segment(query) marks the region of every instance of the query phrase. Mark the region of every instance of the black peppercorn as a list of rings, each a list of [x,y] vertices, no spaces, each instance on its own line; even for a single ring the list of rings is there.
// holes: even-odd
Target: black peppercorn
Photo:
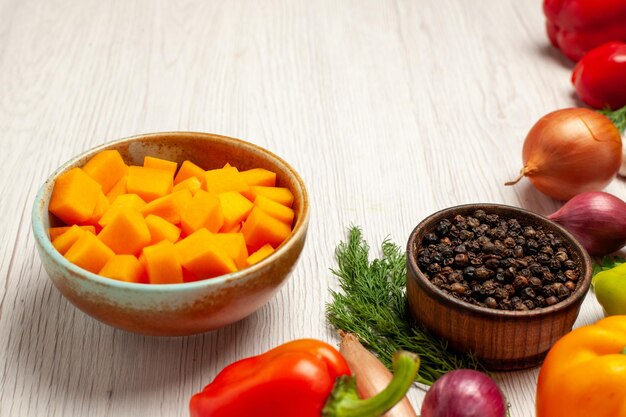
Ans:
[[[497,308],[498,304],[496,300],[492,297],[486,297],[484,301],[485,306],[486,306],[493,309]]]
[[[468,264],[469,260],[468,255],[465,253],[458,253],[454,258],[454,264],[458,267],[464,267]]]
[[[516,276],[513,282],[513,287],[519,290],[527,286],[529,282],[528,278],[525,277],[521,275],[517,275],[519,276]]]
[[[567,281],[564,285],[570,292],[574,291],[576,289],[576,285],[575,283],[571,281]]]
[[[569,270],[575,269],[577,267],[576,262],[575,262],[572,260],[568,260],[563,263],[563,265],[564,267]]]
[[[439,221],[431,232],[425,234],[416,255],[418,264],[434,285],[460,300],[489,308],[524,311],[548,306],[566,298],[575,290],[580,276],[579,264],[571,259],[571,253],[560,238],[542,228],[520,224],[517,219],[503,219],[493,213],[477,210],[471,217],[459,215]]]
[[[558,300],[555,296],[550,296],[545,299],[545,301],[546,305],[550,306],[555,304],[559,301]]]

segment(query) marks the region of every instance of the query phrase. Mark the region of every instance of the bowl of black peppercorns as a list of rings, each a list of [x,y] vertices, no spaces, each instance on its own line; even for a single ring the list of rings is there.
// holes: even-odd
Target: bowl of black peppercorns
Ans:
[[[520,208],[496,204],[468,204],[445,209],[428,217],[413,230],[407,243],[407,290],[409,309],[414,319],[432,333],[446,340],[451,349],[464,352],[471,351],[484,366],[491,370],[510,370],[527,368],[539,365],[552,345],[562,336],[571,330],[590,285],[592,274],[592,260],[578,241],[562,227],[544,217]]]

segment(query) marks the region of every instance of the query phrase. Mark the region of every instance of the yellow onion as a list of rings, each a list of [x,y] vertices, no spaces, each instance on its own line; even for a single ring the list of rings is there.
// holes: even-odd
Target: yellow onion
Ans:
[[[612,180],[620,167],[622,155],[622,145],[620,133],[610,119],[593,110],[582,108],[570,108],[554,111],[544,116],[532,127],[525,140],[523,148],[523,167],[518,178],[505,184],[512,185],[518,182],[524,176],[528,177],[535,187],[543,193],[558,200],[567,200],[583,192],[601,190]]]

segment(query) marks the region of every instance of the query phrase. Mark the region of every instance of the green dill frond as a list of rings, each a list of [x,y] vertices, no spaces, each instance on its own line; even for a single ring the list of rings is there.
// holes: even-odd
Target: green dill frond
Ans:
[[[363,345],[375,354],[391,370],[391,356],[398,350],[407,350],[419,354],[421,361],[420,371],[415,381],[429,385],[446,372],[459,368],[484,369],[471,354],[458,354],[448,350],[446,342],[437,338],[415,324],[407,311],[406,280],[406,258],[403,250],[397,245],[387,239],[382,243],[382,258],[369,260],[369,247],[363,238],[361,228],[351,227],[348,231],[348,238],[346,242],[340,242],[335,252],[338,268],[330,271],[338,280],[340,291],[331,291],[332,300],[326,307],[328,320],[335,328],[354,333],[358,335]]]

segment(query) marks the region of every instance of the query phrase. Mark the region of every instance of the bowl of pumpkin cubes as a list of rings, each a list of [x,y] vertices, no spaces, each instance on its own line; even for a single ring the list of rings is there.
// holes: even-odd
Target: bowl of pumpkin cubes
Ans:
[[[249,142],[214,134],[191,132],[166,132],[141,135],[110,142],[79,155],[62,166],[48,178],[39,191],[33,207],[32,226],[40,259],[53,284],[74,305],[88,315],[108,325],[140,334],[160,336],[190,335],[210,331],[235,322],[253,313],[269,301],[289,276],[302,250],[306,237],[309,213],[308,195],[302,179],[289,164],[274,154]]]

